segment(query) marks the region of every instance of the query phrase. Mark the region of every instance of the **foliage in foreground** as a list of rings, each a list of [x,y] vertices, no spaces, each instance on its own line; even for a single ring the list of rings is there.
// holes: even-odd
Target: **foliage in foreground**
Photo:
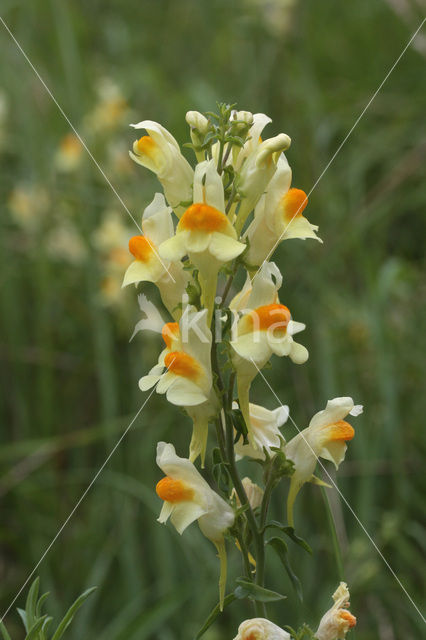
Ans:
[[[60,640],[72,622],[75,614],[84,603],[87,598],[92,594],[96,587],[89,588],[78,597],[70,607],[54,631],[51,628],[53,621],[53,617],[42,613],[43,606],[49,595],[48,591],[39,597],[39,578],[36,578],[30,587],[26,601],[25,609],[17,609],[23,623],[26,633],[25,640]],[[0,620],[0,631],[4,640],[12,640],[3,622]]]

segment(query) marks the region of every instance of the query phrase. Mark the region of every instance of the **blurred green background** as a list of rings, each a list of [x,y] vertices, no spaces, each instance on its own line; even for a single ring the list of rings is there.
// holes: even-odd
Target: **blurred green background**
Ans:
[[[135,292],[119,289],[129,259],[126,246],[135,226],[6,31],[0,23],[1,291],[0,603],[5,610],[143,401],[136,382],[156,361],[161,342],[153,335],[128,340],[140,316]],[[296,186],[308,192],[421,21],[421,5],[407,1],[360,0],[356,3],[307,0],[137,0],[117,1],[2,0],[2,16],[136,219],[158,189],[154,175],[131,163],[126,153],[134,137],[127,124],[149,118],[163,123],[183,143],[189,138],[184,116],[187,109],[214,110],[216,101],[238,102],[238,108],[267,113],[274,119],[266,134],[289,133],[293,142],[288,154]],[[425,301],[424,262],[425,235],[426,77],[426,33],[422,30],[313,192],[306,214],[326,243],[284,242],[275,258],[284,274],[283,301],[307,327],[302,341],[310,350],[310,360],[302,368],[277,359],[265,374],[301,429],[331,396],[352,395],[366,410],[354,423],[357,432],[337,477],[340,489],[418,606],[423,595],[421,501],[424,400]],[[172,528],[155,522],[160,506],[153,487],[161,475],[155,464],[155,444],[159,439],[172,440],[183,455],[189,439],[189,420],[154,395],[37,571],[44,590],[50,590],[50,612],[58,616],[85,587],[99,585],[67,634],[71,639],[126,640],[192,638],[216,600],[218,565],[213,547],[193,525],[181,539]],[[360,640],[419,639],[423,622],[358,523],[334,490],[329,492],[358,626],[351,636]],[[320,489],[306,486],[296,505],[296,524],[315,551],[313,559],[293,544],[292,563],[304,586],[304,603],[300,607],[284,571],[270,558],[268,586],[288,595],[287,601],[270,606],[272,618],[281,625],[317,624],[339,579]],[[238,624],[253,613],[246,602],[233,604],[205,637],[210,640],[235,637]],[[254,399],[271,409],[278,403],[261,379],[254,386]],[[13,639],[21,638],[16,611],[6,619]],[[275,518],[284,518],[285,486],[273,506]],[[231,553],[230,580],[240,574],[238,552]],[[295,432],[290,424],[282,429],[287,439]]]

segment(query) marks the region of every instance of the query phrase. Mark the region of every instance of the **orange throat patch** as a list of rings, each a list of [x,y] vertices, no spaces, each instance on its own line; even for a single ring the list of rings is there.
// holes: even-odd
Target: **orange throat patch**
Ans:
[[[186,485],[180,480],[176,480],[167,476],[159,481],[156,486],[156,494],[163,500],[174,504],[186,501],[191,501],[194,496],[194,490]]]
[[[228,225],[228,220],[225,214],[215,208],[203,203],[195,203],[189,207],[182,216],[179,222],[178,227],[179,230],[196,231],[207,233],[212,233],[216,231],[220,232],[224,232]]]
[[[169,322],[164,325],[162,331],[162,337],[168,349],[172,349],[172,341],[179,339],[180,331],[179,324],[175,322]]]
[[[349,611],[345,610],[341,610],[339,613],[339,617],[344,621],[349,628],[352,628],[356,626],[356,621],[357,623],[356,617],[352,615]]]
[[[328,441],[348,441],[352,440],[355,434],[354,428],[347,422],[343,420],[336,421],[337,422],[327,426],[329,434]]]
[[[255,309],[241,319],[240,324],[240,334],[244,334],[253,331],[266,331],[269,329],[273,329],[273,331],[278,333],[280,332],[284,334],[291,317],[290,311],[286,306],[279,304],[272,304],[259,307]]]
[[[308,199],[306,194],[303,190],[292,188],[281,198],[281,203],[284,219],[288,222],[296,218],[301,217],[308,203]]]
[[[136,260],[143,262],[148,262],[152,256],[154,252],[153,245],[146,237],[142,235],[138,235],[131,238],[129,242],[129,249],[130,253],[134,256]]]
[[[168,370],[178,376],[184,377],[193,381],[196,381],[201,373],[201,369],[199,363],[190,355],[182,351],[174,351],[166,354],[164,361]]]
[[[152,138],[151,136],[147,135],[142,137],[137,141],[136,146],[137,150],[141,155],[145,155],[151,158],[153,158],[158,151],[158,146]]]

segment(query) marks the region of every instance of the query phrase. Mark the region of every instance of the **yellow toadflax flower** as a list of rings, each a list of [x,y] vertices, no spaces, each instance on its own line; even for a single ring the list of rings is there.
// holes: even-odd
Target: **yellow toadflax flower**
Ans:
[[[246,307],[236,326],[236,337],[230,342],[234,352],[232,361],[237,374],[237,383],[239,404],[245,420],[249,434],[250,444],[256,448],[256,443],[253,439],[249,408],[249,391],[252,380],[273,354],[280,356],[289,356],[292,361],[298,364],[304,363],[308,357],[308,353],[305,347],[295,342],[292,336],[304,329],[305,325],[292,320],[290,311],[286,306],[279,303],[277,292],[281,285],[282,279],[280,272],[273,263],[265,263],[250,284],[247,280],[245,287],[236,300],[232,301],[233,308],[240,308],[244,303]]]
[[[80,166],[83,156],[84,148],[78,136],[74,132],[70,132],[61,139],[59,148],[56,153],[54,160],[56,168],[60,171],[65,172],[71,172],[75,170]]]
[[[289,407],[285,405],[281,406],[274,410],[269,410],[259,405],[249,403],[249,411],[251,431],[251,440],[255,446],[250,443],[244,444],[241,437],[235,445],[235,452],[238,459],[246,456],[255,459],[265,459],[265,455],[264,448],[268,453],[271,458],[276,454],[271,448],[279,448],[282,444],[284,439],[279,429],[287,420],[289,415]],[[237,408],[238,404],[234,401],[233,408]]]
[[[236,160],[236,170],[239,175],[238,180],[238,191],[243,198],[237,215],[236,226],[237,231],[241,232],[248,215],[252,211],[274,175],[281,152],[289,148],[291,141],[288,135],[282,133],[272,138],[262,141],[260,135],[263,129],[272,120],[264,114],[254,114],[253,123],[249,131],[249,138],[240,152]]]
[[[352,439],[355,433],[353,427],[343,419],[348,415],[356,416],[362,413],[362,405],[355,405],[351,397],[339,397],[328,401],[325,409],[315,414],[311,420],[308,427],[300,432],[285,446],[284,451],[287,458],[293,461],[295,468],[291,481],[287,503],[287,513],[289,525],[293,526],[293,507],[296,496],[303,484],[311,480],[319,457],[333,462],[337,470],[344,458],[347,447],[346,442]]]
[[[356,625],[356,618],[348,611],[350,594],[346,584],[342,581],[332,597],[334,601],[333,606],[325,613],[320,622],[318,629],[315,634],[316,640],[344,640],[348,631]]]
[[[168,323],[164,328],[162,334],[167,347],[160,355],[158,364],[154,366],[148,374],[140,379],[139,386],[143,392],[156,384],[158,393],[166,393],[167,400],[173,404],[184,407],[193,422],[193,432],[191,440],[189,457],[192,462],[200,455],[203,467],[206,452],[209,420],[218,413],[218,405],[212,382],[211,361],[211,347],[212,337],[206,323],[207,311],[195,312],[193,308],[187,307],[180,321],[180,326],[176,323]]]
[[[237,635],[233,640],[291,640],[290,634],[268,620],[263,618],[255,618],[244,621],[240,624]]]
[[[164,502],[158,521],[164,523],[170,518],[172,523],[180,534],[193,522],[197,520],[202,533],[211,540],[218,550],[221,566],[219,586],[220,596],[220,606],[222,610],[225,593],[227,564],[224,534],[233,525],[235,517],[233,510],[217,493],[213,491],[191,462],[187,459],[177,456],[173,445],[161,441],[157,446],[157,464],[166,475],[156,486],[156,491],[158,495]]]
[[[208,309],[208,325],[212,317],[218,271],[222,265],[234,259],[244,251],[245,245],[237,240],[236,232],[226,216],[222,181],[216,170],[215,162],[211,160],[197,164],[194,177],[193,203],[182,216],[178,224],[175,236],[162,243],[159,249],[161,257],[174,262],[181,260],[187,254],[191,261],[199,271],[199,277],[202,290],[203,305]]]
[[[182,154],[176,140],[163,126],[153,121],[146,120],[130,126],[136,129],[145,129],[148,135],[143,136],[133,144],[133,151],[129,152],[131,158],[137,163],[147,168],[155,173],[163,187],[166,198],[176,214],[180,216],[185,208],[180,204],[191,200],[191,188],[193,180],[193,170]]]
[[[159,289],[162,300],[169,312],[176,318],[180,317],[181,312],[177,305],[182,301],[182,297],[189,279],[181,264],[173,264],[160,257],[158,250],[159,245],[174,234],[174,230],[170,207],[166,204],[163,194],[157,193],[153,200],[143,213],[141,227],[144,235],[133,236],[129,242],[129,251],[134,256],[134,260],[129,266],[124,276],[122,287],[144,281],[155,283]]]
[[[259,265],[270,256],[281,241],[293,238],[312,238],[322,242],[315,232],[319,229],[316,225],[312,225],[302,214],[308,202],[308,198],[302,189],[290,188],[291,180],[291,170],[283,153],[278,162],[277,170],[269,184],[266,194],[262,196],[256,207],[253,220],[249,226],[245,236],[249,242],[249,248],[245,257],[247,264],[252,265]]]

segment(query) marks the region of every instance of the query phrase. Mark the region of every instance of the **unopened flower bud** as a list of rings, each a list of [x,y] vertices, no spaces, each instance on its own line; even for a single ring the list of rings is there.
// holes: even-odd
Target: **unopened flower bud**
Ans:
[[[257,156],[256,165],[258,166],[265,162],[272,154],[278,152],[282,152],[286,150],[290,147],[291,143],[291,138],[286,134],[282,133],[272,138],[268,139],[263,142],[262,147]]]
[[[263,489],[256,484],[252,482],[249,477],[244,477],[242,480],[242,484],[246,493],[248,501],[252,509],[256,509],[261,505],[264,493]],[[242,506],[234,488],[230,496],[236,498],[236,502],[238,506]]]
[[[238,129],[246,129],[252,126],[253,122],[253,113],[246,111],[232,111],[231,121],[239,121],[234,125]]]
[[[209,126],[209,121],[204,115],[197,111],[188,111],[185,118],[188,125],[193,129],[197,129],[200,134],[206,134]]]

